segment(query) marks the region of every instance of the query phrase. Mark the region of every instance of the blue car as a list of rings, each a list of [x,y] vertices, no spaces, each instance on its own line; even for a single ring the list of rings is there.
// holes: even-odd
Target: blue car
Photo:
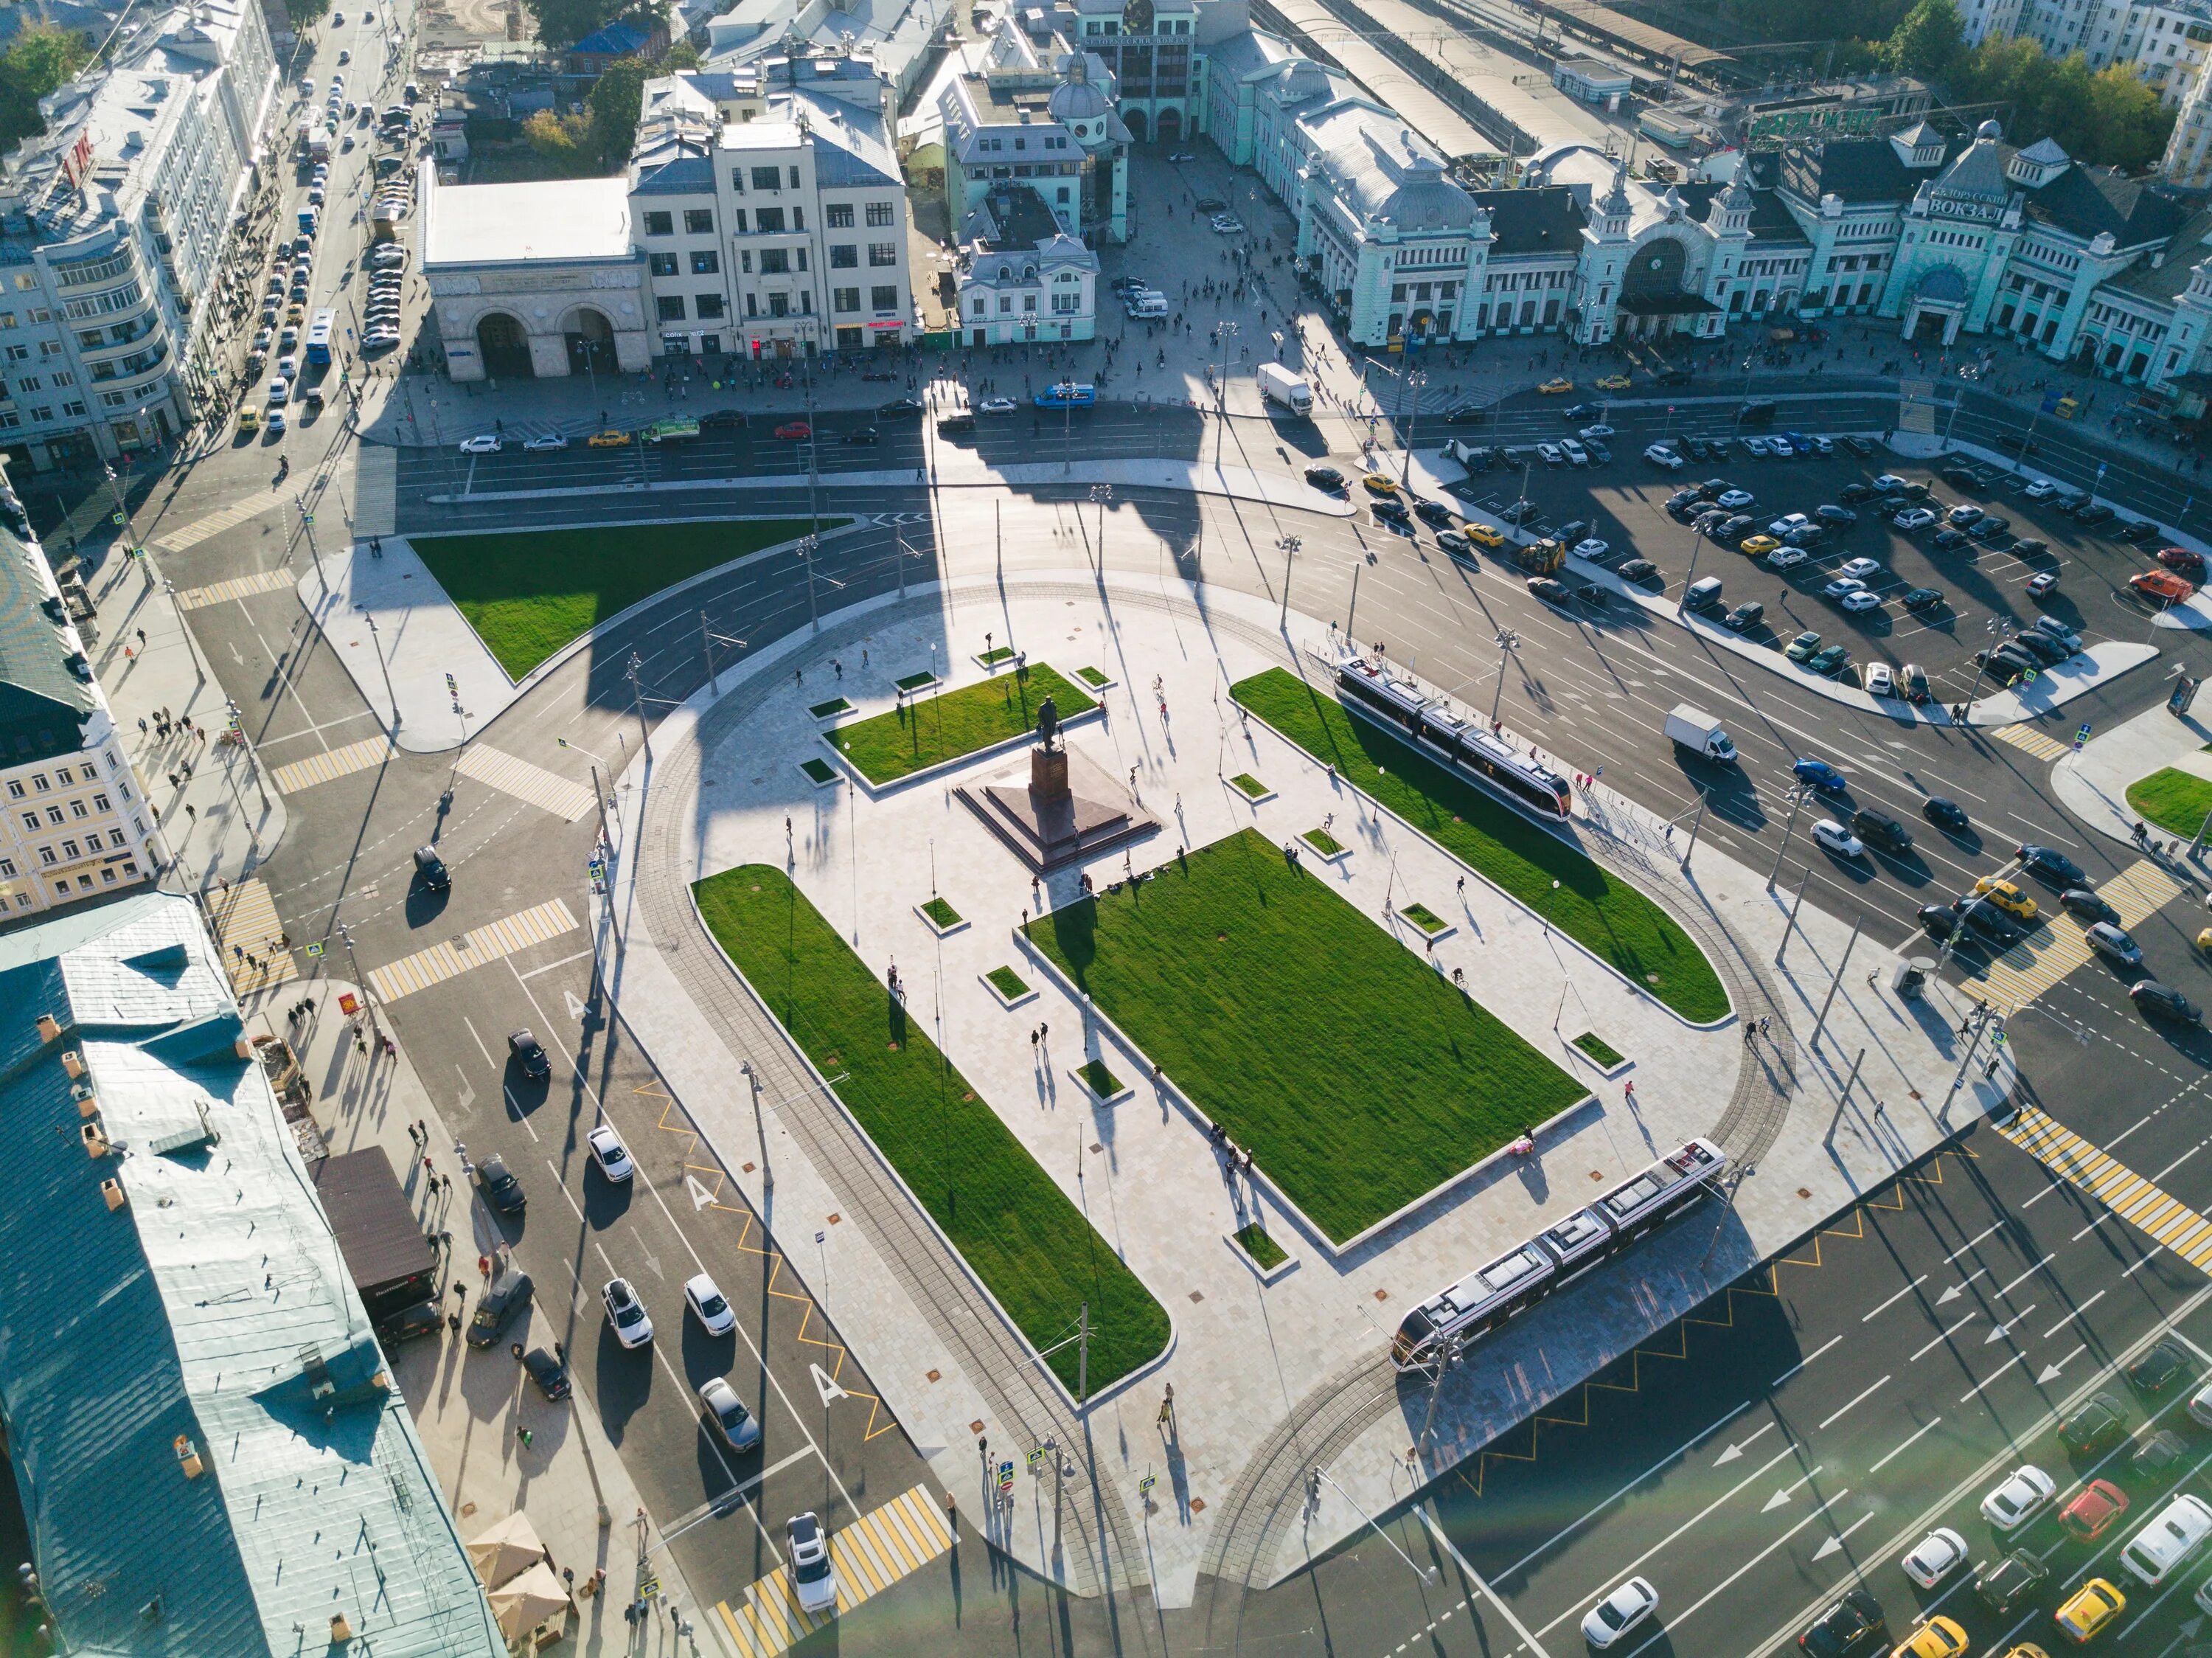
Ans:
[[[1786,430],[1781,435],[1789,443],[1793,452],[1798,455],[1810,455],[1815,452],[1813,440],[1808,435],[1793,430]]]
[[[1792,772],[1800,780],[1823,792],[1841,792],[1849,786],[1843,773],[1826,761],[1808,757],[1796,761]]]

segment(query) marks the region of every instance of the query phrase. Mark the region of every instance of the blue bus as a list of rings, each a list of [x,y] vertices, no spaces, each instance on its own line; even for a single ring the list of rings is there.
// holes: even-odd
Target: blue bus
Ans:
[[[327,365],[331,360],[331,341],[334,325],[334,313],[329,309],[322,309],[314,314],[307,337],[306,351],[307,363],[316,365]]]
[[[1096,387],[1092,383],[1066,381],[1053,384],[1046,391],[1034,395],[1034,405],[1040,408],[1088,407],[1094,405],[1097,400]]]

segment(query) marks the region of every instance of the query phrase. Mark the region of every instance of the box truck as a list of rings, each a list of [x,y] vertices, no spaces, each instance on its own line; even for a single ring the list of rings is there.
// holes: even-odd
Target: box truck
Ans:
[[[1278,364],[1263,363],[1256,370],[1255,378],[1263,394],[1267,399],[1302,417],[1310,413],[1312,405],[1312,393],[1305,380]]]
[[[1738,751],[1720,722],[1710,715],[1686,704],[1676,705],[1667,716],[1663,732],[1672,741],[1708,759],[1724,764],[1735,763]]]

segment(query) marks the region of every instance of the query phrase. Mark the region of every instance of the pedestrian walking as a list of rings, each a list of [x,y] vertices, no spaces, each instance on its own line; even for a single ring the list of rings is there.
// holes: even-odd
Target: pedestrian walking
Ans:
[[[1632,1106],[1635,1096],[1635,1084],[1632,1079],[1624,1083],[1624,1103]]]
[[[517,1436],[521,1444],[527,1449],[532,1444],[533,1437],[532,1430],[525,1425],[517,1424]]]
[[[1759,1021],[1759,1032],[1762,1038],[1769,1037],[1771,1033],[1771,1016],[1762,1016]]]
[[[1744,1046],[1747,1051],[1753,1045],[1758,1033],[1756,1025],[1747,1025],[1744,1033]]]

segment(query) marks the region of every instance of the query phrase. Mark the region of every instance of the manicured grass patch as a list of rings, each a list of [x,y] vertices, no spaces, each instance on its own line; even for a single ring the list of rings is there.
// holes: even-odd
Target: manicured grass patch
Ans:
[[[806,520],[737,520],[415,538],[414,548],[509,677],[517,680],[569,642],[637,601],[678,581],[769,546],[807,534],[811,526]],[[824,529],[850,521],[841,518],[822,522]]]
[[[1425,934],[1433,935],[1445,930],[1448,923],[1425,905],[1417,902],[1399,906],[1397,912]]]
[[[854,766],[876,784],[884,783],[1035,730],[1040,704],[1050,695],[1063,722],[1095,706],[1092,699],[1048,667],[1032,662],[1025,678],[1011,674],[931,698],[916,699],[893,710],[837,729],[831,738]]]
[[[812,705],[810,709],[811,715],[817,718],[825,718],[852,710],[853,704],[842,696]]]
[[[2130,785],[2126,791],[2127,802],[2142,818],[2169,833],[2194,839],[2212,806],[2212,781],[2174,768],[2166,768]]]
[[[1085,1087],[1102,1100],[1110,1100],[1122,1092],[1124,1085],[1101,1060],[1092,1059],[1076,1068],[1076,1073]]]
[[[1158,869],[1152,880],[1066,905],[1028,924],[1028,936],[1215,1121],[1252,1152],[1267,1174],[1330,1237],[1346,1240],[1415,1199],[1581,1097],[1587,1090],[1493,1015],[1450,985],[1318,879],[1290,867],[1264,836],[1249,828]]]
[[[989,971],[986,977],[993,987],[1008,1001],[1017,1000],[1029,993],[1030,985],[1009,966],[1000,966]]]
[[[1325,857],[1332,857],[1345,850],[1343,844],[1327,831],[1316,828],[1302,832],[1300,838]]]
[[[1625,1063],[1625,1057],[1592,1032],[1585,1032],[1572,1039],[1572,1045],[1603,1068],[1608,1070]]]
[[[811,757],[799,762],[799,769],[817,785],[825,785],[834,781],[838,775],[835,768],[827,762],[815,757]]]
[[[940,930],[959,925],[963,918],[941,896],[933,896],[919,906],[927,917]]]
[[[1249,799],[1256,800],[1265,797],[1272,792],[1264,783],[1249,773],[1240,773],[1230,779],[1231,784]]]
[[[937,682],[938,677],[934,673],[925,670],[906,675],[896,680],[895,684],[898,689],[910,692],[927,687]]]
[[[1076,669],[1076,676],[1092,690],[1103,689],[1113,682],[1109,675],[1095,667],[1085,666]]]
[[[1655,902],[1543,828],[1375,726],[1346,712],[1335,699],[1281,669],[1271,669],[1233,686],[1232,696],[1274,728],[1377,800],[1688,1020],[1708,1023],[1728,1014],[1728,997],[1713,968],[1682,928]]]
[[[1092,1323],[1088,1378],[1094,1391],[1151,1360],[1165,1344],[1170,1330],[1165,1312],[924,1032],[779,869],[750,864],[696,882],[694,893],[709,930],[796,1041],[825,1074],[847,1073],[838,1095],[1030,1341],[1041,1350],[1071,1332],[1086,1300]],[[1072,1344],[1047,1361],[1073,1392],[1077,1381],[1077,1350]]]
[[[999,646],[981,653],[976,653],[975,658],[981,666],[991,667],[1012,659],[1017,654],[1011,646]]]
[[[1263,1226],[1254,1222],[1238,1229],[1231,1234],[1238,1245],[1264,1270],[1271,1270],[1287,1259],[1287,1254],[1269,1235]]]

